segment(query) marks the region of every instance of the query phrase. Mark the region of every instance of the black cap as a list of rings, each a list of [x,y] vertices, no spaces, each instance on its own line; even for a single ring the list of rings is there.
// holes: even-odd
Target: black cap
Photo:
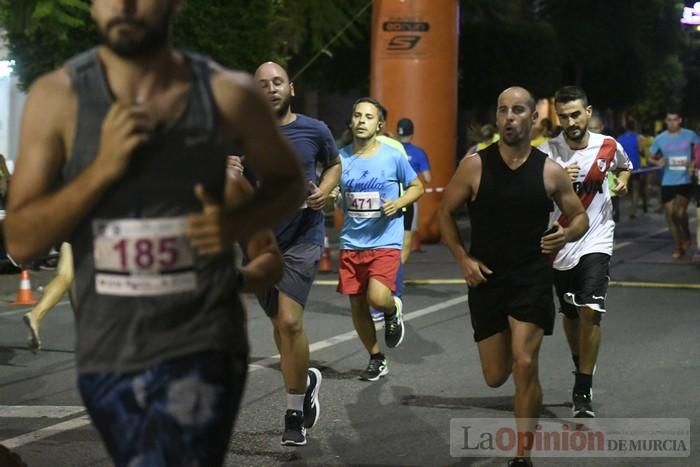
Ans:
[[[397,130],[398,136],[409,136],[413,135],[414,131],[414,127],[413,123],[410,119],[406,118],[401,118],[397,124]]]

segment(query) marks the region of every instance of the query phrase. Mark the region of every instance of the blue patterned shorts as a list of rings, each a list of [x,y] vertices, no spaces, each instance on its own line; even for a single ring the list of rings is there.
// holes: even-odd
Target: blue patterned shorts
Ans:
[[[78,379],[79,389],[89,414],[117,467],[212,467],[222,465],[227,449],[244,387],[247,369],[247,356],[234,356],[221,352],[207,351],[169,360],[139,372],[125,374],[95,373],[81,374]]]

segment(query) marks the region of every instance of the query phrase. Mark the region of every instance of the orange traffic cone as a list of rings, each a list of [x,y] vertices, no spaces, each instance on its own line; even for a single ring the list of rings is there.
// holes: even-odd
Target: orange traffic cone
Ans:
[[[16,297],[12,304],[21,305],[34,305],[38,302],[33,296],[31,284],[29,274],[27,270],[22,270],[20,276],[20,282],[19,289],[17,293]]]
[[[328,238],[327,236],[324,236],[324,250],[321,257],[319,265],[319,272],[333,272],[333,267],[330,250]]]
[[[411,238],[412,238],[411,252],[423,252],[421,242],[420,235],[418,231],[413,231],[412,234]]]

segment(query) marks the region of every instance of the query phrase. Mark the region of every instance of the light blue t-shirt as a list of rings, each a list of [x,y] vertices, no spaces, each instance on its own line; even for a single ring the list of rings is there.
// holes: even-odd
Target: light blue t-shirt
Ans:
[[[650,154],[653,156],[660,152],[664,159],[665,164],[661,183],[663,186],[691,184],[690,174],[687,168],[690,160],[692,159],[692,145],[696,145],[700,144],[700,138],[694,131],[683,128],[678,133],[672,134],[665,131],[656,136],[650,148]]]
[[[405,157],[398,150],[381,143],[375,155],[361,158],[353,153],[351,144],[340,150],[342,173],[340,181],[341,197],[341,204],[344,214],[344,220],[340,236],[340,249],[357,250],[384,248],[401,249],[403,241],[403,214],[400,210],[395,216],[387,217],[383,212],[383,199],[394,200],[400,197],[400,185],[406,187],[416,178],[416,174]]]

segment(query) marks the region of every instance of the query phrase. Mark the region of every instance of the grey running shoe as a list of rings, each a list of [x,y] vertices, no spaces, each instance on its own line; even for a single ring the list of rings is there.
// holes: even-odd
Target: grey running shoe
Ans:
[[[285,418],[285,429],[282,438],[281,444],[285,446],[301,446],[306,445],[306,430],[303,424],[303,415],[301,411],[293,410],[290,409],[286,411]]]

